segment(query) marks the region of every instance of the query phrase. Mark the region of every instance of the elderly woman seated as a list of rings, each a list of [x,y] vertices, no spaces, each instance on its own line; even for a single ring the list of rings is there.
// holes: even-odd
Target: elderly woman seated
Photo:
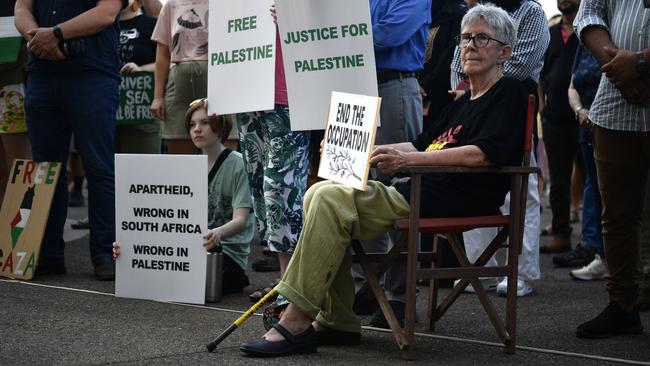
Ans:
[[[240,349],[251,356],[275,356],[316,351],[317,345],[354,345],[360,342],[360,322],[353,311],[354,285],[350,269],[351,263],[350,244],[352,239],[370,239],[390,229],[396,220],[409,217],[409,185],[390,187],[370,180],[364,192],[325,180],[308,189],[304,203],[304,225],[296,250],[277,290],[291,302],[279,323],[261,338],[244,343]],[[470,91],[449,106],[431,128],[412,142],[378,146],[371,155],[371,164],[386,172],[397,172],[402,166],[423,165],[451,165],[471,167],[517,165],[521,163],[527,102],[525,89],[518,81],[503,76],[501,66],[509,57],[516,40],[516,28],[507,13],[498,7],[478,5],[470,10],[462,20],[459,42],[462,66],[471,84]],[[427,217],[454,217],[496,214],[509,188],[509,177],[499,175],[441,174],[424,177],[422,189],[422,216]]]

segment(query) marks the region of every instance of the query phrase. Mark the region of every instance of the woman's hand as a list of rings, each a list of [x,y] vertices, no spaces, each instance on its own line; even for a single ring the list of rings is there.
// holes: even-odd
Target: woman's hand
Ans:
[[[209,230],[207,233],[206,232],[203,236],[203,245],[206,250],[210,250],[217,246],[219,243],[221,238],[221,234],[218,228],[217,228]]]
[[[411,153],[398,150],[396,148],[388,146],[379,146],[372,151],[370,162],[371,166],[375,166],[381,170],[381,172],[389,174],[399,171],[401,167],[409,165],[410,160],[409,158]]]
[[[164,120],[165,118],[165,104],[164,97],[154,97],[150,109],[153,114],[156,118],[160,120]]]
[[[130,73],[142,71],[142,69],[136,64],[132,62],[129,62],[124,65],[120,71],[122,73]]]
[[[113,254],[113,259],[114,261],[120,256],[121,250],[120,246],[118,242],[115,242],[111,245],[113,246],[112,250]]]

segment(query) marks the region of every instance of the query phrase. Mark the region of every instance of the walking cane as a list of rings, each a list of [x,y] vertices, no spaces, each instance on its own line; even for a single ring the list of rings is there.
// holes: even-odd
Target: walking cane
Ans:
[[[224,331],[213,341],[207,344],[206,347],[209,352],[213,352],[220,343],[226,338],[235,330],[240,326],[252,315],[271,299],[278,295],[278,291],[274,288],[255,304],[239,318]]]

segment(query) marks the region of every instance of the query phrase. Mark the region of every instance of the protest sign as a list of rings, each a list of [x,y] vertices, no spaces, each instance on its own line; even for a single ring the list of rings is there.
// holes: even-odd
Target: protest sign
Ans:
[[[290,109],[291,130],[312,130],[324,128],[323,117],[327,114],[330,95],[332,91],[338,91],[366,95],[377,96],[377,84],[371,21],[368,0],[277,0],[276,5]]]
[[[208,83],[208,102],[209,113],[226,114],[266,110],[274,109],[276,27],[269,11],[274,0],[255,0],[251,1],[231,0],[212,0],[210,4]]]
[[[116,261],[116,296],[124,297],[203,304],[205,297],[206,267],[206,252],[202,245],[202,233],[207,230],[207,157],[203,155],[173,155],[115,154],[116,235],[116,241],[121,245],[121,254]]]
[[[61,163],[37,162],[30,160],[15,160],[9,178],[0,212],[0,258],[0,276],[18,279],[29,279],[33,277],[40,250],[41,243],[47,222],[52,200],[60,171]]]
[[[374,146],[375,134],[381,101],[381,98],[369,96],[336,92],[332,92],[322,154],[318,173],[319,177],[341,183],[360,190],[365,190],[369,168],[369,158]]]
[[[22,36],[15,27],[14,22],[14,16],[8,17],[0,17],[0,64],[3,63],[16,62],[18,58],[19,52],[22,42]]]
[[[154,118],[150,108],[151,103],[153,99],[154,85],[154,74],[151,72],[136,72],[134,73],[122,74],[122,78],[120,86],[120,102],[116,118],[117,125],[128,125],[150,123],[154,122]]]

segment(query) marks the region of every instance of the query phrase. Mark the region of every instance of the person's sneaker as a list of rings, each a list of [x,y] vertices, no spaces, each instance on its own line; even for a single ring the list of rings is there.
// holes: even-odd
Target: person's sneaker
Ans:
[[[551,240],[548,244],[540,247],[540,253],[558,253],[567,252],[571,250],[571,243],[569,237],[559,234],[555,234]]]
[[[608,306],[596,317],[578,326],[576,332],[577,337],[582,338],[607,338],[623,334],[639,334],[643,332],[643,327],[641,323],[638,311],[636,308],[631,312],[627,312],[622,309],[618,303],[614,302],[610,302]]]
[[[479,280],[481,283],[486,292],[495,291],[497,287],[497,279],[495,278],[480,278]],[[474,293],[476,292],[471,283],[466,286],[463,292],[468,293]],[[454,281],[454,286],[456,286],[461,280],[459,279]]]
[[[581,268],[570,271],[570,276],[577,280],[589,281],[596,280],[602,280],[607,271],[607,267],[605,261],[596,253],[594,259],[587,265]]]
[[[533,292],[533,289],[529,282],[521,279],[517,279],[517,297],[521,297],[529,295]],[[496,291],[498,296],[504,297],[507,296],[507,289],[508,281],[505,277],[497,286]]]
[[[564,268],[571,267],[580,267],[588,265],[594,258],[595,254],[595,250],[591,247],[579,244],[571,251],[566,253],[558,254],[554,255],[552,260],[554,265],[558,267]]]

